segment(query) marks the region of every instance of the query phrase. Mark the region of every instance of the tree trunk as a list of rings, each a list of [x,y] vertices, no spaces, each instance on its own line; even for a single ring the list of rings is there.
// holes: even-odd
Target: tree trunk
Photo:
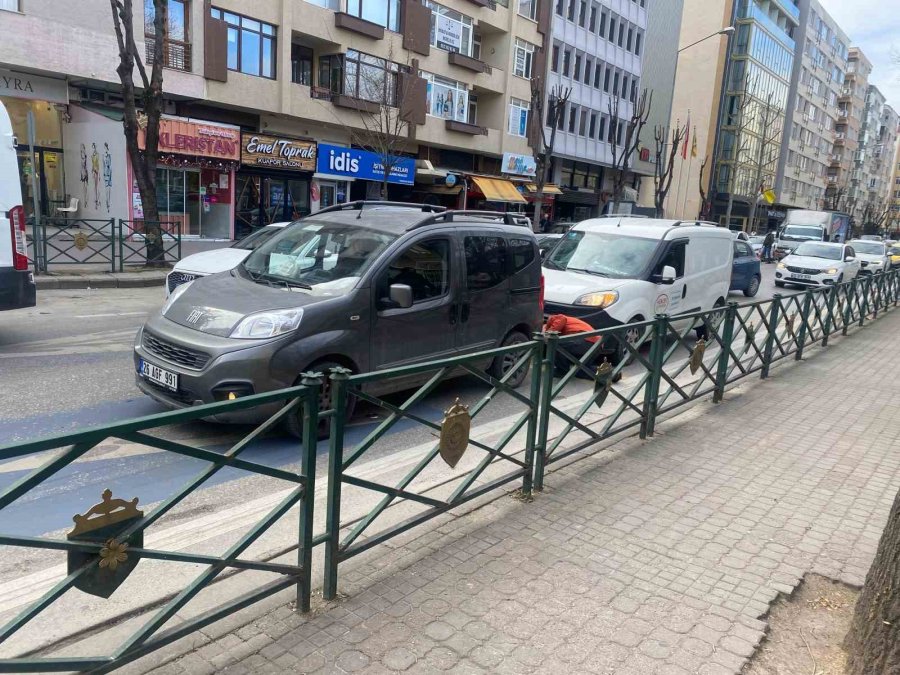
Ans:
[[[857,603],[852,623],[844,645],[848,653],[847,675],[895,675],[900,672],[900,492],[897,493],[874,560]]]
[[[733,194],[733,188],[729,191],[728,204],[726,214],[725,223],[725,227],[730,229],[731,220],[732,216],[734,199]]]
[[[758,209],[759,199],[758,195],[751,205],[750,214],[748,221],[748,227],[747,231],[752,232],[757,231],[755,227],[755,223],[756,215]]]

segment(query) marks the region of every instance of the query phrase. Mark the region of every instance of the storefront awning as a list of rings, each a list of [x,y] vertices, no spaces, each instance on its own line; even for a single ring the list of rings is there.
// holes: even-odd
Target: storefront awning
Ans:
[[[473,176],[472,179],[484,195],[485,199],[488,201],[511,202],[516,203],[528,203],[510,181],[479,176]]]
[[[544,195],[557,195],[562,194],[562,190],[558,186],[554,184],[545,184],[543,189]],[[535,183],[530,183],[526,185],[526,191],[533,193],[537,192],[537,187]]]
[[[414,188],[415,192],[430,194],[447,195],[458,195],[462,189],[462,185],[453,186],[431,185],[425,185]]]

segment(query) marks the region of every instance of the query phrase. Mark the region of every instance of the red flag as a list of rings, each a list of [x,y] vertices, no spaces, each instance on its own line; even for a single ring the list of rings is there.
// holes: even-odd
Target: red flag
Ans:
[[[688,156],[688,152],[690,137],[690,131],[691,127],[690,120],[690,110],[687,119],[686,129],[682,151],[682,158],[686,160]]]

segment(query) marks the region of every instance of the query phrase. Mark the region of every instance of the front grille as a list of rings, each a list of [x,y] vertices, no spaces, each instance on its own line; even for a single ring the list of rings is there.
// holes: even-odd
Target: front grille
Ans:
[[[145,329],[142,338],[142,346],[150,353],[170,362],[178,364],[190,369],[200,370],[207,364],[210,358],[208,354],[172,343],[153,334]]]
[[[167,283],[168,291],[171,293],[176,287],[194,280],[197,276],[181,272],[173,271],[167,277]]]
[[[810,275],[819,275],[822,271],[818,269],[797,267],[791,266],[786,267],[790,272],[794,273]]]

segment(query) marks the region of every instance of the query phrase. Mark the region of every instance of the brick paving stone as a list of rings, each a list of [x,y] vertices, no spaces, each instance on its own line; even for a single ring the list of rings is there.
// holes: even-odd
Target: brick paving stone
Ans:
[[[811,349],[803,363],[776,368],[767,382],[747,386],[718,405],[661,422],[655,439],[623,439],[614,450],[561,466],[545,478],[545,491],[526,504],[502,497],[456,517],[441,517],[342,565],[340,582],[343,599],[302,617],[285,605],[153,672],[157,675],[176,673],[372,673],[598,673],[610,675],[719,675],[740,672],[764,635],[766,611],[779,594],[789,592],[810,571],[861,584],[874,553],[893,496],[900,485],[900,433],[884,421],[900,417],[900,381],[883,376],[883,364],[893,358],[895,336],[900,329],[900,312],[892,312],[845,340],[838,338],[825,350]],[[804,428],[800,439],[790,430]]]

